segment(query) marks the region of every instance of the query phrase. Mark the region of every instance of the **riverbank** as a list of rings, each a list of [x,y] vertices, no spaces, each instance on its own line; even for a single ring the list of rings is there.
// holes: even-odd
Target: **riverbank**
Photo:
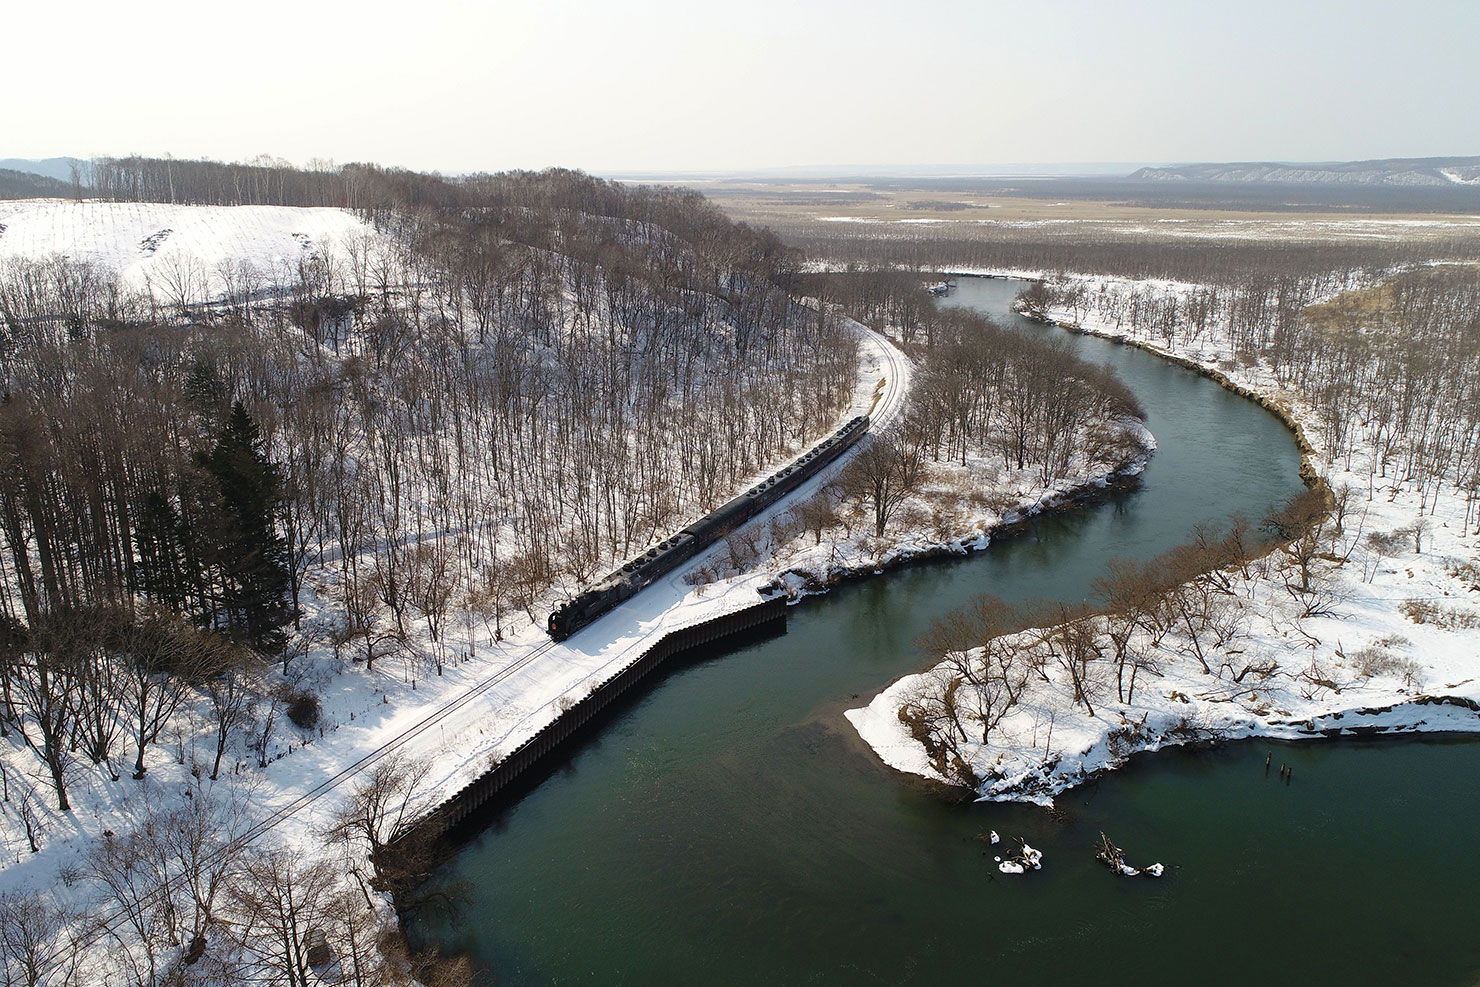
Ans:
[[[305,581],[303,632],[279,664],[284,687],[265,689],[261,701],[243,694],[235,732],[243,742],[227,744],[218,779],[210,776],[216,736],[210,697],[193,692],[182,699],[182,725],[151,746],[146,776],[121,780],[109,764],[68,768],[73,810],[61,811],[39,783],[45,768],[13,732],[2,754],[7,797],[0,805],[0,895],[38,894],[36,909],[80,916],[110,900],[98,883],[76,875],[116,835],[137,842],[165,816],[177,821],[185,809],[222,814],[210,827],[210,856],[227,861],[291,854],[295,867],[334,874],[329,886],[365,903],[375,924],[395,921],[390,895],[367,887],[368,834],[342,823],[365,793],[391,776],[410,781],[395,817],[380,836],[389,836],[506,757],[671,632],[757,605],[762,576],[753,574],[700,592],[675,575],[660,581],[570,640],[555,645],[541,627],[556,594],[527,603],[529,621],[506,614],[499,634],[489,613],[455,610],[436,637],[416,626],[370,667],[335,635],[335,574],[313,570]],[[838,421],[869,413],[884,428],[901,415],[910,387],[910,363],[891,343],[856,325],[860,348],[854,394]],[[78,937],[78,953],[102,972],[112,969],[100,946],[110,935],[130,948],[143,943],[114,911],[111,926],[86,926],[59,919],[57,935]],[[807,496],[846,463],[846,455],[791,496]],[[304,695],[312,700],[312,719],[292,718],[289,702]],[[177,942],[153,948],[169,963],[185,945]],[[268,666],[263,676],[277,682],[279,669]]]
[[[1095,365],[1110,364],[1141,402],[1159,447],[1132,491],[1108,490],[1104,502],[1036,516],[1015,538],[995,538],[990,550],[894,568],[886,576],[849,582],[790,610],[787,634],[677,668],[570,751],[569,759],[501,812],[437,877],[436,889],[467,887],[469,902],[454,920],[423,916],[414,929],[449,952],[464,952],[500,983],[547,983],[599,976],[611,982],[670,983],[701,976],[722,983],[789,983],[800,976],[829,984],[938,982],[979,975],[983,963],[1028,979],[1042,970],[1043,936],[1068,965],[1102,950],[1062,924],[1064,913],[1135,918],[1136,930],[1106,929],[1117,942],[1158,935],[1171,912],[1205,915],[1227,892],[1198,893],[1220,875],[1207,855],[1241,854],[1221,837],[1198,833],[1202,853],[1188,850],[1190,832],[1171,835],[1137,817],[1076,804],[1050,816],[1029,805],[953,805],[883,765],[841,715],[924,662],[915,642],[983,592],[1016,605],[1084,599],[1110,557],[1148,558],[1180,542],[1199,521],[1242,512],[1257,516],[1300,490],[1297,454],[1282,425],[1256,406],[1153,356],[1088,337],[1064,336],[1073,353]],[[1088,852],[1101,828],[1141,860],[1161,859],[1172,868],[1161,884],[1130,885],[1111,874]],[[1020,836],[1045,852],[1045,869],[1026,879],[1002,876],[978,835],[995,828],[1011,850]],[[956,295],[1006,324],[1037,332],[1010,313],[1011,283],[965,283]],[[1170,755],[1083,796],[1111,800],[1131,786],[1177,778],[1180,765],[1211,761]],[[1305,809],[1318,778],[1301,760],[1306,786],[1265,785],[1274,805]],[[995,931],[984,950],[950,948],[985,923]]]
[[[1026,651],[1046,647],[1049,657],[985,737],[958,737],[952,762],[927,749],[899,712],[925,694],[942,694],[954,676],[949,662],[897,681],[863,708],[848,711],[848,719],[885,762],[900,770],[947,782],[968,781],[982,799],[1048,802],[1056,795],[1147,750],[1240,737],[1300,738],[1426,731],[1480,732],[1480,669],[1471,635],[1480,624],[1480,567],[1462,496],[1439,491],[1428,502],[1396,478],[1382,482],[1359,456],[1339,462],[1309,437],[1320,432],[1316,409],[1255,364],[1238,363],[1212,332],[1207,345],[1174,350],[1075,312],[1050,310],[1037,316],[1168,358],[1267,408],[1292,427],[1302,454],[1301,478],[1341,499],[1340,517],[1319,531],[1319,550],[1300,560],[1284,547],[1230,578],[1214,592],[1214,610],[1200,626],[1136,632],[1127,644],[1139,652],[1144,674],[1140,692],[1126,697],[1110,670],[1117,647],[1103,625],[1092,627],[1094,657],[1072,672],[1054,653],[1055,628],[1041,626],[1007,640]],[[1086,279],[1101,287],[1113,279]]]
[[[1121,418],[1094,424],[1100,440],[1084,447],[1119,452],[1120,458],[1110,464],[1089,451],[1074,454],[1070,475],[1042,487],[1037,469],[1007,470],[996,459],[968,456],[965,462],[931,463],[917,489],[898,506],[895,524],[882,536],[871,534],[869,513],[856,497],[837,504],[829,526],[807,534],[800,518],[808,498],[823,495],[842,468],[834,465],[778,505],[767,517],[749,523],[689,564],[617,609],[609,626],[577,633],[565,647],[582,655],[600,655],[605,664],[574,681],[562,667],[559,689],[529,711],[515,729],[494,740],[481,725],[475,737],[465,730],[454,774],[441,767],[429,769],[430,791],[454,793],[473,781],[470,769],[499,770],[531,733],[545,733],[624,671],[617,658],[634,653],[633,634],[609,644],[612,627],[625,628],[622,617],[637,613],[644,642],[699,621],[704,613],[780,597],[794,603],[842,584],[934,558],[966,555],[1021,532],[1044,515],[1075,510],[1133,485],[1155,451],[1155,438],[1139,419]],[[871,407],[877,429],[871,429],[871,440],[887,434],[900,419],[910,371],[883,340],[871,364],[883,383],[894,380],[894,390]],[[897,362],[884,363],[892,351]]]
[[[1155,437],[1140,423],[1126,422],[1121,424],[1134,438],[1141,450],[1107,471],[1062,481],[1050,488],[1023,499],[1000,514],[989,513],[984,516],[956,515],[946,522],[956,532],[945,537],[922,529],[902,532],[884,539],[832,540],[827,546],[793,547],[779,555],[770,568],[783,564],[785,568],[759,591],[766,597],[783,596],[795,604],[808,596],[824,594],[842,584],[881,575],[893,569],[954,556],[959,557],[988,549],[993,544],[1022,533],[1037,518],[1054,513],[1080,509],[1116,492],[1133,488],[1155,451]]]

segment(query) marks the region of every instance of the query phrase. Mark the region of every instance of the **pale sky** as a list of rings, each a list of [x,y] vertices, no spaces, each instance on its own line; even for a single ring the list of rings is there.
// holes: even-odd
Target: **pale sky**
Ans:
[[[566,166],[597,172],[731,170],[792,166],[1347,159],[1480,154],[1479,0],[1204,2],[865,0],[850,2],[515,2],[250,0],[244,3],[9,1],[0,17],[0,158],[152,154],[239,160],[266,153],[292,160],[368,161],[449,172]]]

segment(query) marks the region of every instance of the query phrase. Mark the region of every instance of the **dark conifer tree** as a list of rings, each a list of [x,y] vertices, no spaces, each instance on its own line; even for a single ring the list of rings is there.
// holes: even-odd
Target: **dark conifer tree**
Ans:
[[[168,499],[155,489],[146,495],[135,526],[134,536],[137,553],[136,569],[143,593],[178,613],[184,612],[187,592],[186,557],[183,544],[180,516]]]
[[[240,401],[235,402],[215,447],[201,464],[215,477],[221,497],[222,515],[216,550],[220,577],[220,606],[217,617],[230,637],[265,654],[280,651],[285,643],[284,627],[290,620],[287,593],[289,582],[285,544],[273,522],[281,499],[282,483],[278,467],[268,460],[263,450],[259,429]]]

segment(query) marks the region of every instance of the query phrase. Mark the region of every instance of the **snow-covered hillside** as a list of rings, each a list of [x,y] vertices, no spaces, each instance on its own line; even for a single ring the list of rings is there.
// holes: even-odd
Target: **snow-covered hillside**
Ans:
[[[58,256],[118,273],[124,282],[98,294],[152,293],[164,306],[132,305],[143,336],[193,323],[190,341],[208,359],[216,342],[272,352],[282,371],[234,392],[256,393],[265,419],[306,407],[305,393],[286,389],[299,372],[320,375],[326,415],[354,415],[332,458],[364,489],[394,468],[394,493],[396,529],[360,530],[308,540],[299,623],[282,661],[246,667],[247,706],[229,735],[216,779],[213,699],[192,685],[162,738],[149,744],[140,778],[123,776],[119,746],[93,762],[72,756],[62,772],[72,805],[60,808],[39,755],[12,729],[0,752],[9,800],[0,800],[0,904],[24,899],[28,909],[106,910],[107,893],[80,868],[181,805],[227,806],[232,825],[214,828],[220,859],[286,852],[300,865],[328,865],[360,910],[368,898],[347,876],[364,863],[365,848],[324,839],[367,771],[398,756],[419,765],[416,813],[480,772],[675,627],[754,604],[775,573],[762,570],[693,586],[679,572],[558,646],[541,629],[543,615],[584,577],[559,570],[516,603],[497,599],[476,613],[471,602],[495,573],[514,573],[514,520],[497,530],[482,519],[514,517],[491,482],[466,518],[430,517],[429,505],[451,503],[433,480],[491,475],[526,496],[535,481],[520,468],[577,458],[527,437],[563,411],[551,405],[581,389],[557,377],[558,353],[583,369],[587,333],[622,352],[607,330],[619,325],[637,350],[654,318],[703,344],[694,364],[710,358],[737,378],[696,429],[727,427],[743,437],[756,433],[744,417],[758,407],[787,418],[786,434],[752,461],[735,441],[705,476],[745,488],[806,448],[810,437],[795,427],[802,409],[817,418],[803,430],[827,434],[848,418],[870,411],[881,426],[900,416],[909,387],[910,364],[893,345],[841,320],[820,319],[761,277],[698,284],[682,312],[626,274],[606,293],[588,291],[610,271],[577,237],[620,239],[639,271],[692,258],[698,247],[653,223],[638,230],[595,210],[585,220],[592,228],[543,238],[538,207],[523,206],[519,227],[474,243],[454,220],[442,230],[458,249],[433,261],[336,208],[193,207],[53,200],[0,202],[0,272],[22,329],[50,326],[57,305],[47,286],[85,277],[70,265],[29,265]],[[464,546],[475,537],[488,541],[475,575],[460,576],[448,624],[436,632],[413,621],[390,638],[391,613],[374,593],[376,559],[424,557],[433,544]],[[519,373],[540,372],[510,400],[533,394],[538,410],[514,416],[525,436],[496,435],[494,415],[464,404],[432,421],[432,399],[468,401],[475,388],[430,379],[458,344],[490,365],[527,347]],[[766,391],[774,375],[725,349],[730,334],[756,329],[776,344],[795,326],[812,341],[820,321],[836,329],[836,357],[808,347],[805,359],[775,351],[784,368],[838,367],[837,401],[822,386],[797,386],[795,401]],[[88,967],[101,977],[121,958],[179,959],[179,935],[112,930],[117,939],[61,918],[61,939],[83,936]],[[15,389],[31,391],[51,422],[74,422],[85,434],[94,419],[66,412],[71,390],[43,388],[44,373],[24,361],[47,359],[52,350],[38,345],[16,349]],[[680,445],[659,428],[624,417],[601,425],[642,434],[649,444],[617,466],[654,461]],[[364,299],[364,309],[312,324],[290,303],[306,296]],[[487,295],[473,300],[472,272],[447,273],[481,246],[500,265],[486,273]],[[73,330],[112,340],[85,315],[44,341],[62,350],[74,342]],[[288,692],[316,697],[308,726],[283,718]],[[459,428],[483,437],[477,444],[448,442],[441,463],[417,455]],[[274,459],[285,463],[305,445],[279,430],[266,440]],[[138,420],[155,412],[155,392],[127,385],[118,391],[140,401]],[[550,500],[571,499],[565,474],[544,468]],[[409,443],[381,460],[365,453],[392,433]],[[137,369],[135,350],[121,350],[99,373]],[[682,409],[697,415],[706,407],[701,384],[685,390]],[[495,390],[493,370],[470,358],[470,378]],[[370,607],[363,629],[347,637],[349,607]],[[178,305],[210,301],[227,291],[232,311]],[[527,531],[547,535],[555,521],[520,518]],[[651,366],[672,366],[671,354],[644,348]],[[520,557],[550,559],[549,540]],[[211,950],[236,948],[212,929]],[[334,468],[317,464],[301,474],[320,479]],[[389,916],[389,901],[380,897],[374,922]],[[675,490],[678,474],[670,469],[662,486]],[[371,328],[397,333],[392,346]],[[446,556],[462,565],[462,546]],[[693,497],[676,510],[699,510]],[[538,291],[518,290],[538,277]]]
[[[352,240],[382,242],[381,235],[350,213],[341,209],[264,206],[208,206],[42,199],[0,201],[0,258],[62,256],[117,271],[127,285],[141,292],[153,288],[156,294],[170,294],[166,287],[186,278],[193,302],[213,300],[238,282],[244,264],[258,281],[292,283],[302,260],[343,256]]]

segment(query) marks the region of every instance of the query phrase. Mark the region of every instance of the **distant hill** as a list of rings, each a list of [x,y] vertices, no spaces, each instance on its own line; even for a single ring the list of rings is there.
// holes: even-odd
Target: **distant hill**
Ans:
[[[67,197],[73,194],[72,182],[0,167],[0,199]]]
[[[79,168],[86,182],[90,161],[71,157],[53,157],[42,159],[30,159],[8,158],[0,159],[0,170],[8,170],[43,176],[69,183],[72,181],[73,167]]]
[[[1480,157],[1445,157],[1441,158],[1404,158],[1348,162],[1289,163],[1285,162],[1206,163],[1171,167],[1150,167],[1137,170],[1129,177],[1136,180],[1321,185],[1434,186],[1439,187],[1471,186],[1480,191]]]

